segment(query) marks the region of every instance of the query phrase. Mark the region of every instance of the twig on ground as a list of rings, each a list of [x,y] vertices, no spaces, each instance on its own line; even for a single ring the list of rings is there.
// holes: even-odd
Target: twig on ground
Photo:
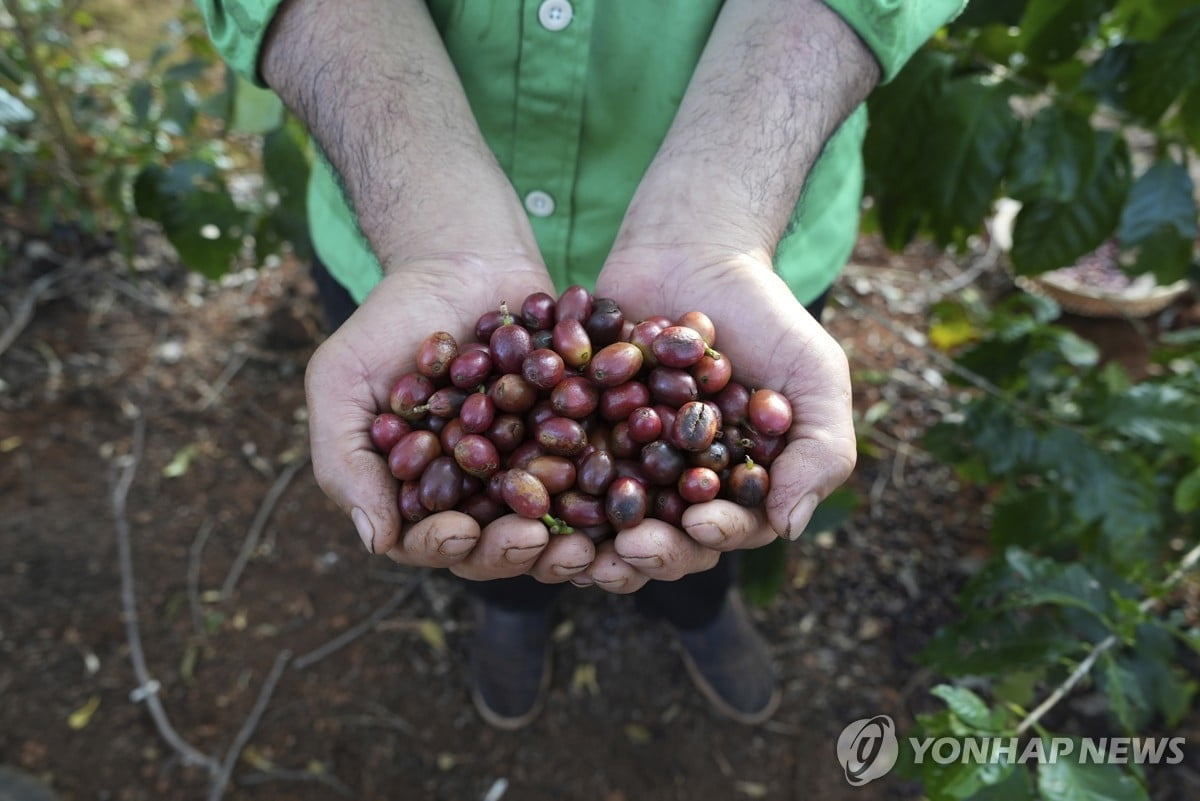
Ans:
[[[238,554],[221,588],[221,596],[223,600],[229,600],[247,564],[258,544],[267,523],[276,505],[298,472],[308,464],[310,458],[307,454],[302,458],[295,460],[281,473],[266,495],[254,519]]]
[[[206,634],[203,619],[203,612],[200,600],[199,583],[201,556],[208,539],[216,526],[211,516],[202,523],[189,550],[189,559],[187,575],[187,592],[192,619],[196,634],[202,637]]]
[[[1089,672],[1099,658],[1118,643],[1117,634],[1111,634],[1098,643],[1063,683],[1058,686],[1049,696],[1025,717],[1017,727],[1017,735],[1021,734],[1034,725],[1066,696]],[[1185,555],[1175,570],[1167,577],[1162,586],[1166,588],[1175,584],[1200,561],[1200,544]],[[1139,610],[1143,613],[1149,612],[1159,604],[1161,599],[1156,597],[1143,599],[1139,604]]]
[[[11,312],[11,318],[7,326],[0,334],[0,356],[8,349],[31,321],[38,301],[51,287],[65,275],[65,268],[59,268],[36,279],[14,307]]]
[[[339,795],[345,797],[353,797],[353,791],[343,782],[332,774],[316,772],[306,770],[284,769],[274,769],[247,774],[239,778],[237,782],[240,786],[250,787],[280,781],[303,781],[319,783],[328,787]]]
[[[136,603],[130,528],[126,512],[127,497],[143,452],[146,426],[143,412],[136,410],[135,415],[133,446],[126,464],[111,493],[111,502],[116,526],[121,586],[121,601],[131,659],[138,686],[132,697],[145,701],[160,735],[181,757],[186,765],[202,765],[214,776],[221,768],[212,756],[202,753],[182,739],[170,723],[157,693],[158,683],[150,678],[142,645]]]
[[[283,650],[277,656],[270,672],[264,682],[257,699],[252,709],[229,749],[210,790],[209,801],[218,801],[223,795],[235,765],[257,727],[292,654],[287,650]]]
[[[242,352],[234,355],[230,360],[214,384],[205,388],[205,397],[196,407],[196,412],[205,412],[219,399],[224,390],[249,359],[249,354]]]
[[[397,590],[389,600],[364,620],[348,629],[323,645],[294,660],[293,669],[302,670],[339,650],[351,642],[369,632],[379,623],[398,609],[417,591],[430,574],[430,570],[426,568],[414,574],[405,586]]]

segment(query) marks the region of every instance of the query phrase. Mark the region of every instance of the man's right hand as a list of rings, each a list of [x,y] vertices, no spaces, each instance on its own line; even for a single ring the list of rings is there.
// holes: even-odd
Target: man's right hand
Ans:
[[[369,427],[376,414],[387,410],[390,388],[401,375],[414,370],[417,347],[431,332],[448,331],[462,344],[472,339],[477,318],[503,301],[517,309],[527,294],[542,291],[554,295],[554,287],[544,268],[513,255],[454,255],[389,266],[389,272],[348,320],[312,355],[306,377],[312,459],[318,485],[350,516],[369,552],[384,553],[401,564],[444,567],[469,580],[487,580],[529,573],[542,582],[561,582],[588,568],[596,552],[589,538],[581,533],[551,536],[543,522],[508,515],[481,529],[472,518],[460,512],[442,511],[404,529],[398,507],[399,484],[369,440]]]

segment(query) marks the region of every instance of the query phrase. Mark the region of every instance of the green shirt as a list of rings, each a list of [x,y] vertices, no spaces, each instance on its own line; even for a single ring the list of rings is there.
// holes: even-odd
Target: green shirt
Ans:
[[[430,0],[429,7],[486,140],[523,201],[548,270],[560,290],[571,284],[593,285],[635,190],[667,132],[720,9],[719,0]],[[851,251],[856,236],[863,181],[861,147],[866,128],[866,107],[859,107],[832,136],[808,178],[786,234],[776,251],[775,266],[802,303],[810,302],[832,283]],[[858,33],[880,62],[883,80],[890,80],[923,41],[961,9],[964,0],[826,0]],[[308,191],[309,222],[316,253],[357,301],[361,301],[381,278],[380,266],[361,234],[328,163],[317,160]],[[261,85],[257,67],[262,40],[280,0],[198,0],[217,48],[236,71]]]

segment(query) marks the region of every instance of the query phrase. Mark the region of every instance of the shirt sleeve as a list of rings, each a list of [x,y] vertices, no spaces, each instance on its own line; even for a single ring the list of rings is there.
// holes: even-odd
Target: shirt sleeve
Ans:
[[[890,81],[919,48],[942,26],[958,15],[966,5],[965,0],[825,0],[826,4],[843,18],[858,34],[875,56],[881,67],[881,82]]]
[[[197,4],[203,14],[210,37],[221,56],[234,71],[261,87],[266,85],[259,72],[259,55],[270,24],[282,0],[197,0]]]

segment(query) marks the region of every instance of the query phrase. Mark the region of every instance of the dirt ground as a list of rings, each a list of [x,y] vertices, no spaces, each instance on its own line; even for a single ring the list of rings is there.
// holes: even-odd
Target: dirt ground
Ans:
[[[145,704],[130,700],[136,686],[121,609],[113,494],[122,469],[134,469],[127,502],[141,636],[149,669],[171,724],[192,747],[223,760],[281,651],[302,658],[404,593],[405,601],[363,636],[303,669],[287,666],[234,771],[227,799],[436,799],[640,801],[755,799],[851,801],[919,798],[916,786],[891,776],[859,790],[847,785],[833,750],[839,732],[853,719],[890,713],[903,733],[917,712],[933,708],[925,692],[934,680],[915,662],[916,651],[953,612],[952,596],[985,552],[986,498],[926,456],[917,443],[923,427],[949,408],[950,391],[927,355],[877,318],[920,330],[931,294],[960,280],[962,267],[925,248],[894,258],[865,240],[840,285],[827,322],[852,356],[859,416],[870,447],[851,482],[862,502],[851,520],[836,531],[812,532],[790,547],[789,577],[779,598],[756,613],[786,680],[786,698],[774,722],[756,730],[721,721],[691,687],[666,628],[635,614],[630,599],[577,588],[564,593],[555,637],[553,690],[545,713],[526,731],[502,734],[481,724],[466,696],[465,648],[471,629],[461,589],[445,574],[421,575],[364,553],[350,525],[317,488],[308,465],[302,371],[322,333],[313,288],[294,263],[239,274],[214,287],[184,273],[156,237],[148,237],[129,274],[110,252],[80,253],[9,231],[8,252],[18,256],[0,277],[3,305],[13,312],[38,277],[48,276],[28,326],[0,358],[0,761],[39,778],[66,801],[205,798],[209,779],[201,768],[186,766],[156,731]],[[1183,768],[1160,797],[1196,797]],[[231,574],[239,553],[257,531],[244,572]],[[137,418],[144,422],[144,449],[134,450]],[[994,270],[976,280],[1004,284]]]

